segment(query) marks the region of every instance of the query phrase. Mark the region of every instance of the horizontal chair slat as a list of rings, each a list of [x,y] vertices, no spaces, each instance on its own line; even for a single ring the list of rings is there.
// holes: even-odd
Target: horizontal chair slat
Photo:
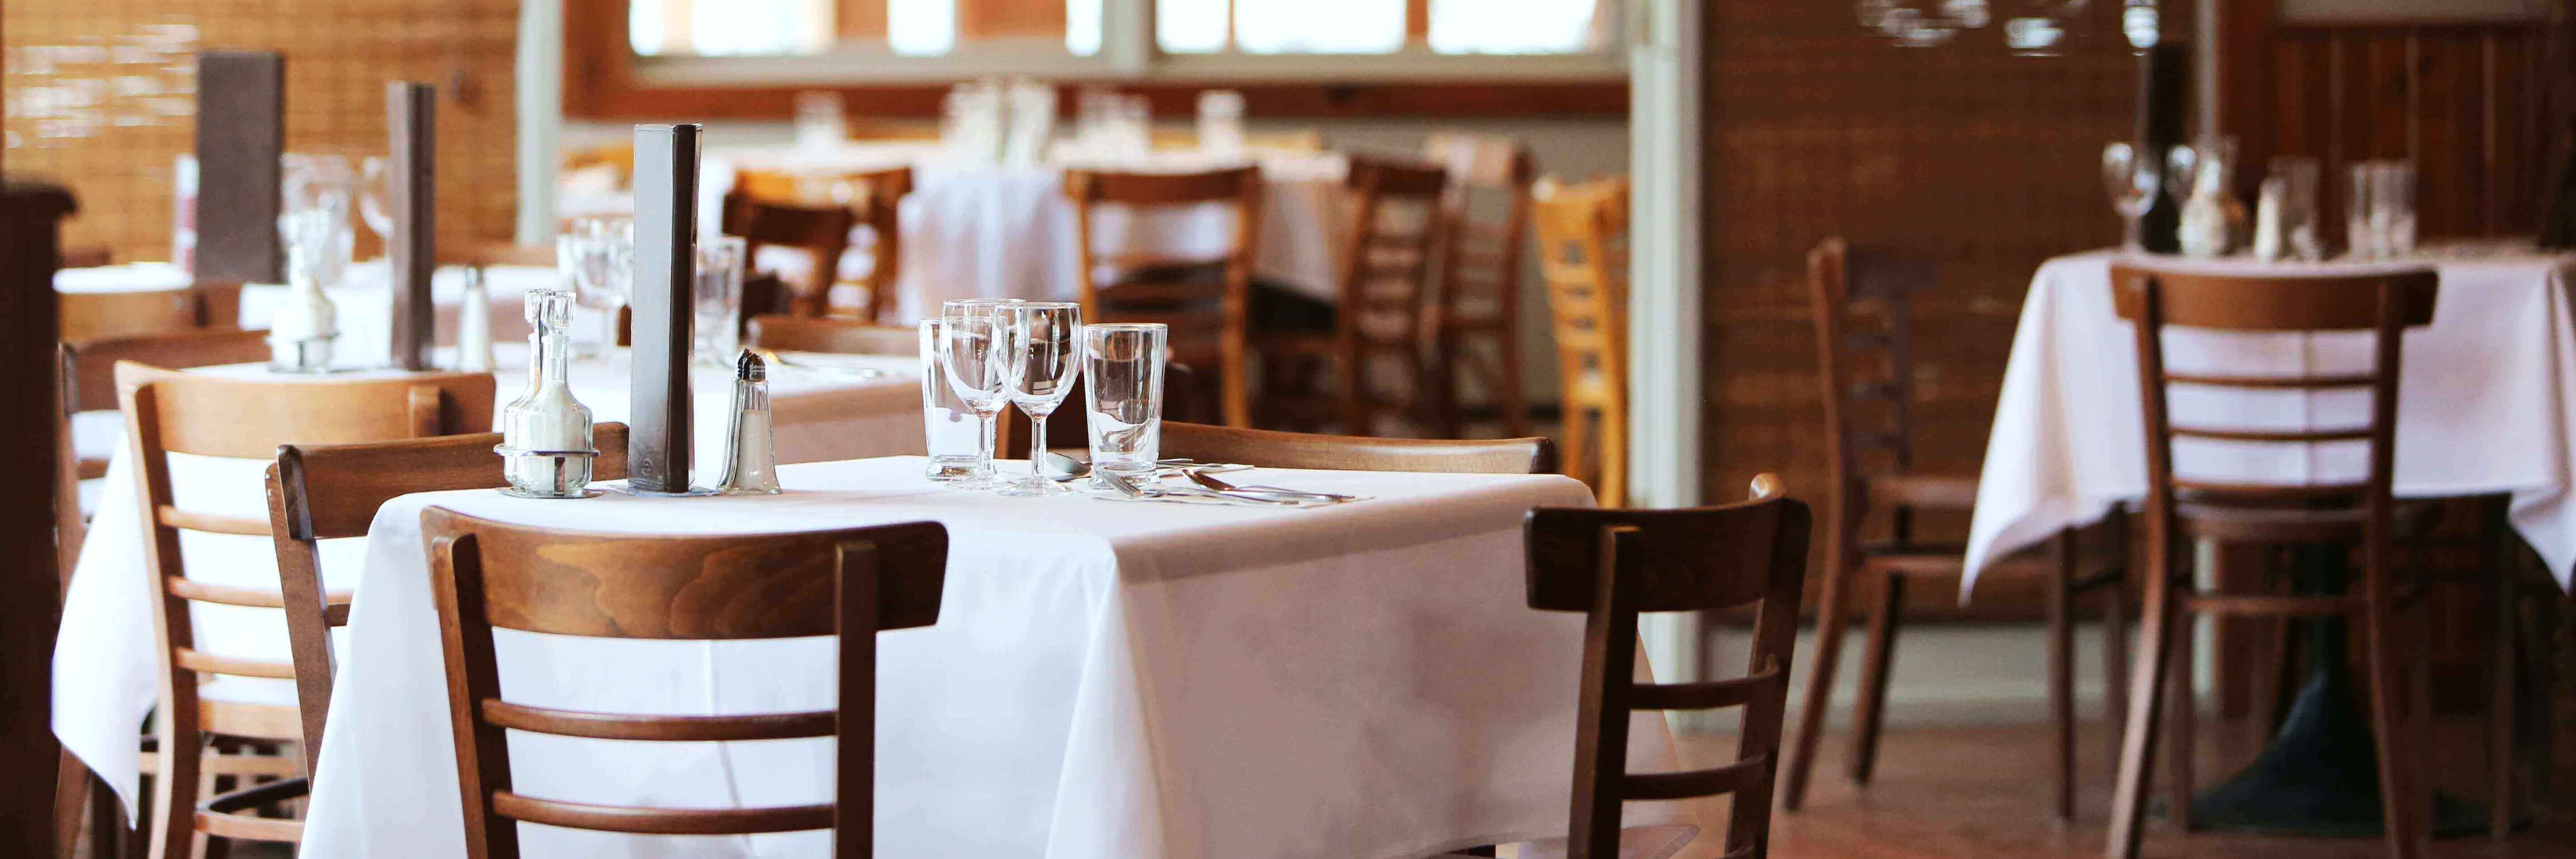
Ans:
[[[2293,377],[2240,376],[2177,373],[2167,372],[2163,379],[2169,383],[2211,386],[2274,389],[2303,389],[2371,387],[2377,383],[2378,377],[2368,374]]]
[[[2358,604],[2354,597],[2347,595],[2313,596],[2260,595],[2190,595],[2184,599],[2191,612],[2216,615],[2309,616],[2341,614],[2353,610]]]
[[[486,698],[480,705],[485,720],[499,727],[556,735],[600,739],[654,741],[726,741],[812,738],[834,736],[836,728],[836,713],[829,711],[733,715],[650,715],[606,714],[527,706]]]
[[[1623,798],[1631,800],[1666,800],[1708,796],[1736,792],[1749,788],[1763,779],[1769,766],[1768,754],[1748,758],[1727,766],[1702,770],[1656,773],[1633,773],[1624,777],[1620,791]]]
[[[1781,681],[1775,664],[1761,672],[1737,678],[1708,682],[1639,685],[1632,687],[1631,700],[1633,708],[1651,710],[1702,710],[1744,705]]]
[[[210,654],[189,648],[172,648],[173,661],[178,667],[194,671],[238,676],[293,679],[295,675],[293,664]]]
[[[270,532],[268,519],[224,515],[182,510],[170,505],[161,505],[158,510],[158,516],[163,524],[182,530],[252,536],[268,536]]]
[[[2176,478],[2173,483],[2177,491],[2220,496],[2239,496],[2250,500],[2313,499],[2358,496],[2368,491],[2366,484],[2352,483],[2312,484],[2248,484],[2193,480]]]
[[[2255,442],[2323,442],[2368,440],[2372,435],[2372,430],[2367,427],[2321,430],[2269,430],[2190,427],[2176,425],[2169,428],[2173,436]]]
[[[267,818],[222,812],[198,811],[193,825],[196,830],[215,837],[289,843],[300,842],[304,824],[298,820]]]
[[[586,830],[658,835],[722,835],[817,830],[833,828],[833,806],[828,804],[759,808],[701,809],[670,809],[596,805],[533,798],[502,790],[491,795],[492,812],[519,821]]]

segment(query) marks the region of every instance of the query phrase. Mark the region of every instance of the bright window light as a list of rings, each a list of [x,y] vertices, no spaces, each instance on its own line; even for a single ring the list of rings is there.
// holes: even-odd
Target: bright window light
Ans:
[[[1441,54],[1545,54],[1582,52],[1596,48],[1602,36],[1595,28],[1597,0],[1429,0],[1428,41],[1430,49]]]
[[[1098,54],[1102,44],[1102,23],[1103,15],[1102,0],[1067,0],[1066,11],[1066,44],[1069,53],[1078,56],[1094,56]]]
[[[954,48],[957,38],[957,13],[955,0],[887,0],[888,40],[892,51],[898,55],[915,56],[929,56],[949,53]]]
[[[1161,0],[1155,5],[1157,42],[1161,50],[1170,53],[1214,53],[1222,50],[1227,43],[1228,9],[1231,0]]]

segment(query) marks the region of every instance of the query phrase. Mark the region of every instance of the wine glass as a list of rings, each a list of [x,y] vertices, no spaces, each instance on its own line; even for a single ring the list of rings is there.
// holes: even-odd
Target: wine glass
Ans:
[[[394,226],[394,217],[391,207],[389,183],[389,164],[386,158],[379,156],[369,156],[363,160],[358,189],[360,216],[372,232],[379,236],[380,241],[390,243]]]
[[[597,357],[615,343],[617,310],[625,304],[632,272],[633,222],[630,216],[584,216],[569,219],[558,241],[558,262],[562,278],[570,283],[578,305],[590,311],[596,329],[574,337],[576,357]]]
[[[1028,475],[1002,488],[1001,494],[1015,496],[1041,496],[1072,493],[1076,490],[1047,478],[1040,464],[1046,452],[1046,421],[1067,396],[1081,373],[1081,306],[1067,302],[1025,302],[1003,306],[1006,317],[1003,357],[1009,380],[1009,400],[1031,418],[1032,426]]]
[[[2124,225],[2123,249],[2133,252],[2143,249],[2141,218],[2152,206],[2162,179],[2161,166],[2158,159],[2149,154],[2146,147],[2125,142],[2115,142],[2105,146],[2102,157],[2103,179],[2114,209],[2122,217]]]
[[[1004,354],[1008,316],[999,310],[1010,302],[982,299],[947,301],[943,306],[940,336],[946,359],[942,371],[951,392],[975,414],[981,424],[981,442],[974,474],[950,483],[955,488],[971,490],[992,489],[1002,485],[993,475],[992,463],[998,418],[1009,401],[1010,380]]]

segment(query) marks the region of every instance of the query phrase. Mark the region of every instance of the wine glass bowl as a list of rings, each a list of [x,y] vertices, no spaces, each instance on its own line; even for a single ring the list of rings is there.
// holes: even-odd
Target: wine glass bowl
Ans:
[[[1076,490],[1049,479],[1040,463],[1046,448],[1046,424],[1050,415],[1067,397],[1081,373],[1082,325],[1080,305],[1068,302],[1025,302],[1003,306],[1005,317],[1002,360],[1007,371],[1009,400],[1032,419],[1029,472],[1002,489],[1002,495],[1041,496],[1072,493]]]
[[[2102,157],[2103,180],[2112,206],[2124,223],[2124,249],[2134,251],[2142,247],[2141,219],[2152,206],[2163,180],[2163,165],[2145,146],[2126,142],[2114,142],[2105,146]]]
[[[999,415],[1009,402],[1010,378],[1004,355],[1008,318],[1001,310],[1007,303],[999,300],[972,299],[947,301],[943,306],[939,337],[944,360],[941,370],[948,388],[981,422],[981,444],[974,474],[948,484],[956,489],[976,490],[997,488],[1002,484],[993,477],[991,464]]]

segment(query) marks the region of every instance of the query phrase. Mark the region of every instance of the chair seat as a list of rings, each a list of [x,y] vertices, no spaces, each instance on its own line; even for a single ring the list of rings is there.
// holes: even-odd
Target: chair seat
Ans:
[[[2231,505],[2184,500],[2177,502],[2175,513],[2188,536],[2224,541],[2264,543],[2311,543],[2356,541],[2363,538],[2367,524],[2367,512],[2357,507],[2310,508]],[[2415,501],[2394,504],[2395,537],[2405,537],[2426,532],[2438,515],[2439,506],[2431,502]]]

